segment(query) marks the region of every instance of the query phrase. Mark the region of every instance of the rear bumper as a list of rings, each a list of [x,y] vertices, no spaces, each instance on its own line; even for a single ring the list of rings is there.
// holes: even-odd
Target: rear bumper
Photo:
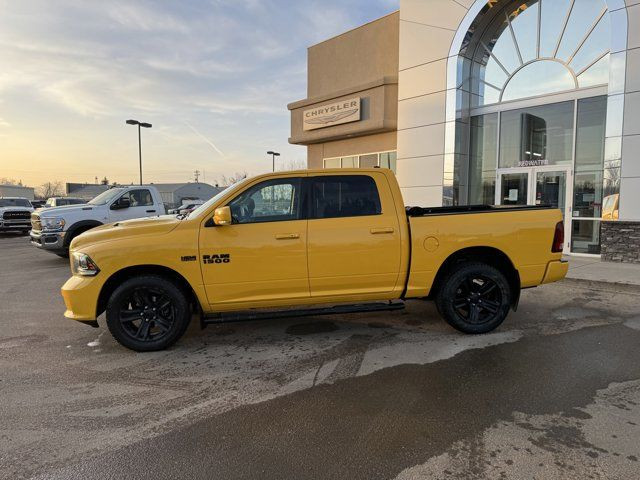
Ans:
[[[31,230],[30,234],[31,244],[41,249],[50,251],[53,253],[62,253],[66,251],[64,243],[65,237],[65,232],[56,232],[48,233]]]
[[[566,261],[559,260],[549,262],[542,283],[543,284],[551,283],[564,279],[568,271],[569,265]]]
[[[73,276],[61,287],[61,293],[63,297],[66,309],[64,316],[70,319],[83,322],[92,322],[96,320],[97,302],[102,284],[96,277],[85,277]]]

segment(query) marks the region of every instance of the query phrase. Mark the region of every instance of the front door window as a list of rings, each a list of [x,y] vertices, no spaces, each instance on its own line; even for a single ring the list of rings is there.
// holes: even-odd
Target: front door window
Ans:
[[[498,204],[507,205],[528,205],[529,179],[529,172],[524,172],[522,173],[508,173],[502,174],[500,183],[501,187],[501,198]]]

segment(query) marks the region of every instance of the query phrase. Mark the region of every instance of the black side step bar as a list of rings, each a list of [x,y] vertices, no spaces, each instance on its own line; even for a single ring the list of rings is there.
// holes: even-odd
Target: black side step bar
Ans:
[[[202,328],[209,324],[216,324],[247,321],[280,318],[287,318],[305,316],[333,315],[338,314],[370,312],[399,310],[404,309],[405,305],[403,301],[390,302],[384,303],[372,303],[341,305],[300,309],[275,310],[263,311],[257,310],[253,311],[231,312],[224,312],[202,316],[201,323]]]

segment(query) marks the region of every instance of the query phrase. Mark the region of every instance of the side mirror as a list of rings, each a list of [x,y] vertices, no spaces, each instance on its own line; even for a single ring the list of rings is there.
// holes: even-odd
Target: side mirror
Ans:
[[[214,213],[213,223],[218,226],[230,225],[232,223],[232,219],[231,210],[229,206],[225,206],[216,209]]]
[[[122,197],[119,199],[111,205],[110,209],[115,210],[121,209],[125,209],[130,207],[130,199],[127,197]]]

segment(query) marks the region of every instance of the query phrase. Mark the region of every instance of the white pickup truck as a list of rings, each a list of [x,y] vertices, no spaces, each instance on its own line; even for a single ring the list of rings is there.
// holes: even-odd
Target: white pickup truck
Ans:
[[[0,197],[0,231],[18,230],[27,233],[29,229],[29,218],[34,209],[30,201],[25,198],[19,197]]]
[[[85,204],[46,208],[31,214],[31,243],[37,247],[51,252],[63,257],[68,256],[69,245],[74,238],[84,232],[97,226],[135,218],[159,216],[165,214],[165,208],[160,194],[156,188],[150,185],[140,186],[114,187],[104,192]]]

